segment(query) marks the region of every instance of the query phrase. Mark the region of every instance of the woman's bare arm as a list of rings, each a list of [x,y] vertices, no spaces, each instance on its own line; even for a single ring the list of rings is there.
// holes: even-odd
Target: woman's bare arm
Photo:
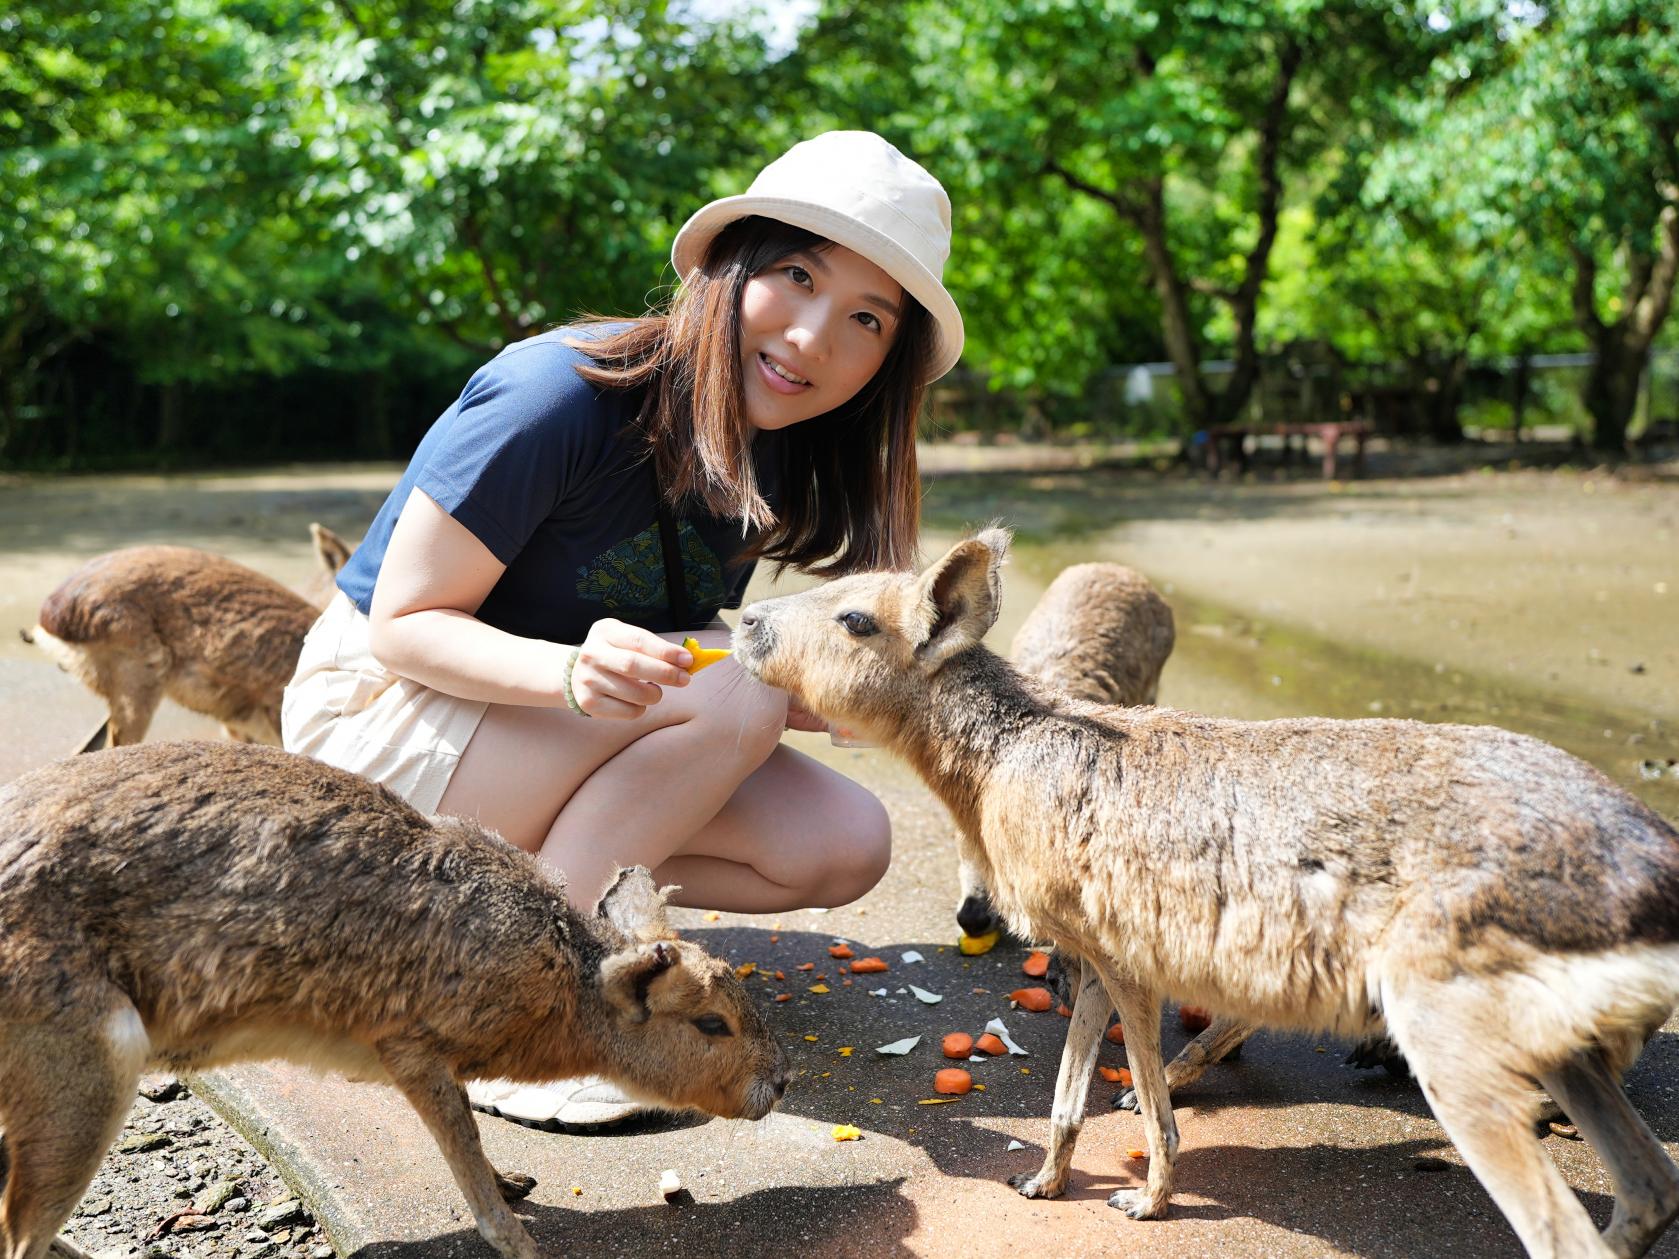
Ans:
[[[370,614],[372,652],[388,669],[449,695],[496,703],[542,706],[564,706],[564,670],[571,650],[566,646],[507,633],[479,621],[474,614],[506,569],[479,539],[422,491],[413,490],[397,521],[375,586]],[[635,717],[660,698],[660,687],[688,685],[688,652],[648,631],[613,620],[601,620],[590,629],[573,674],[573,693],[592,716]]]

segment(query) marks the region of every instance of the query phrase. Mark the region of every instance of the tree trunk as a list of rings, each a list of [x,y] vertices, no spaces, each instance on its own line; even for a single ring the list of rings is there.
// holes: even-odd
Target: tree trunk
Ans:
[[[1604,336],[1601,340],[1583,390],[1583,400],[1593,420],[1592,448],[1605,453],[1622,453],[1625,449],[1626,435],[1637,404],[1641,383],[1648,359],[1648,351],[1629,348],[1620,337]]]

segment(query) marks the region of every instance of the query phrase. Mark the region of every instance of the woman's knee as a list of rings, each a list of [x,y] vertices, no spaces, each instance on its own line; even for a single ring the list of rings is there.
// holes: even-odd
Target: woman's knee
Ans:
[[[831,907],[842,905],[858,899],[872,889],[885,874],[890,862],[892,833],[890,818],[883,804],[873,794],[856,787],[855,795],[844,810],[836,810],[828,816],[835,822],[834,833],[816,849],[822,856],[819,873],[813,878],[810,890],[812,905]]]
[[[736,684],[720,691],[713,702],[701,702],[683,725],[684,732],[711,755],[724,754],[737,756],[743,769],[749,772],[765,762],[779,745],[785,731],[788,702],[786,693],[743,677]]]

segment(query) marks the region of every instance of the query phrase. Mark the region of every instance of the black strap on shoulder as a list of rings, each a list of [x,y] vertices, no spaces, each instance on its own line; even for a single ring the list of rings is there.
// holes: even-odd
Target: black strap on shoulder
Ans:
[[[692,628],[689,623],[690,614],[683,567],[681,561],[677,528],[666,500],[654,457],[650,455],[647,460],[652,476],[657,517],[666,578],[668,603],[674,629],[681,630]]]

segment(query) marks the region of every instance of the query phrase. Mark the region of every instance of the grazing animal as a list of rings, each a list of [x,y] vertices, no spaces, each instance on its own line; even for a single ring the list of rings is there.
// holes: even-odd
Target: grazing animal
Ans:
[[[57,1236],[125,1120],[140,1073],[150,1063],[178,1072],[273,1057],[394,1085],[419,1114],[439,1146],[484,1238],[507,1259],[536,1259],[536,1245],[502,1199],[529,1191],[531,1179],[499,1176],[486,1160],[461,1081],[485,1076],[531,1081],[594,1073],[655,1104],[755,1119],[771,1111],[788,1083],[787,1061],[733,970],[667,929],[663,895],[643,867],[620,871],[593,915],[571,908],[562,882],[529,856],[468,820],[420,814],[380,785],[302,756],[247,743],[161,742],[68,758],[0,788],[0,1169],[0,1257],[27,1259],[76,1248]]]
[[[747,671],[907,758],[958,819],[963,847],[1014,930],[1079,957],[1084,977],[1072,1014],[1043,1167],[1013,1181],[1028,1198],[1063,1192],[1109,1005],[1120,1010],[1150,1156],[1146,1185],[1108,1199],[1136,1219],[1166,1214],[1178,1144],[1159,1046],[1160,1006],[1167,994],[1252,1022],[1359,1036],[1387,1032],[1403,1051],[1439,1121],[1534,1257],[1640,1256],[1679,1212],[1679,1171],[1627,1101],[1617,1077],[1679,998],[1679,832],[1591,767],[1542,742],[1494,728],[1383,720],[1304,719],[1255,722],[1089,704],[1040,687],[980,644],[996,616],[1007,533],[992,529],[959,544],[923,574],[865,573],[745,609],[735,634],[735,658]],[[1617,1202],[1603,1236],[1531,1133],[1534,1078],[1554,1095],[1605,1163]]]
[[[323,570],[304,597],[262,574],[223,557],[187,547],[156,545],[121,549],[92,559],[63,581],[42,603],[38,624],[21,637],[37,645],[105,702],[109,717],[79,750],[141,742],[163,697],[220,721],[229,739],[279,745],[281,694],[294,673],[303,639],[331,592],[331,577],[349,556],[350,547],[328,528],[311,523],[311,536]]]
[[[1011,657],[1021,671],[1076,697],[1098,703],[1132,706],[1155,704],[1161,672],[1175,642],[1174,617],[1168,604],[1141,573],[1120,564],[1097,562],[1068,566],[1053,580],[1015,635]],[[976,866],[963,860],[959,868],[961,895],[956,916],[960,927],[968,936],[984,936],[1005,926],[995,911]]]

